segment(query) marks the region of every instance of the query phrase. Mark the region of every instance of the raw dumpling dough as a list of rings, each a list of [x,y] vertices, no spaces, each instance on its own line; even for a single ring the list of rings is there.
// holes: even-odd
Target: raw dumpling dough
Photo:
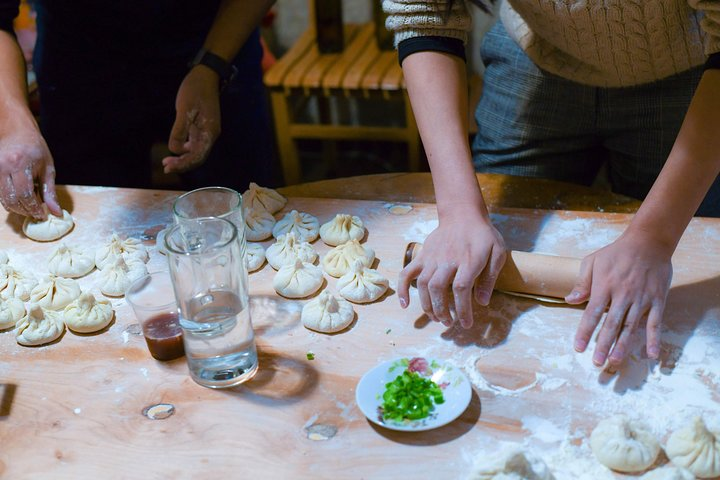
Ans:
[[[142,244],[140,240],[132,237],[122,240],[117,234],[113,234],[108,242],[97,250],[95,254],[95,263],[99,269],[103,269],[110,264],[114,262],[115,257],[121,256],[126,260],[130,258],[136,259],[146,263],[149,259],[149,255],[146,248]]]
[[[104,295],[114,297],[123,296],[132,283],[148,273],[145,264],[139,261],[135,261],[131,258],[127,261],[121,256],[114,257],[113,262],[100,271],[99,280],[100,285],[99,288]]]
[[[314,299],[304,305],[301,315],[301,321],[306,328],[320,332],[327,333],[331,333],[341,331],[350,325],[354,318],[354,311],[352,305],[347,301],[341,298],[336,297],[327,291],[323,291]]]
[[[372,302],[380,298],[387,290],[390,282],[377,271],[373,269],[367,268],[358,260],[356,260],[350,270],[338,280],[337,285],[338,293],[344,298],[355,303],[367,303]]]
[[[485,458],[479,460],[470,476],[467,478],[470,480],[554,480],[554,477],[547,466],[542,459],[536,457],[529,452],[524,451],[520,446],[512,446],[499,454],[489,455]]]
[[[16,323],[25,315],[25,307],[23,301],[17,298],[11,297],[7,299],[0,298],[0,331],[8,328],[15,327]]]
[[[68,328],[73,331],[81,333],[92,333],[103,329],[110,323],[113,317],[113,311],[110,302],[106,300],[97,301],[92,294],[86,292],[81,295],[64,309],[63,315],[63,319]]]
[[[322,225],[319,231],[320,236],[323,242],[331,246],[337,246],[345,243],[351,240],[361,240],[365,234],[365,229],[363,223],[359,217],[341,213],[336,215],[334,219]]]
[[[250,183],[249,187],[250,188],[243,193],[243,204],[246,209],[256,209],[260,208],[265,210],[272,214],[282,209],[287,202],[287,199],[272,189],[258,186],[256,183]]]
[[[63,309],[81,294],[81,290],[79,284],[76,280],[49,275],[30,292],[30,301],[45,309],[56,311]]]
[[[710,431],[701,417],[696,417],[690,425],[672,433],[667,442],[666,451],[668,458],[676,465],[686,468],[700,479],[720,477],[720,431]]]
[[[44,309],[40,306],[35,304],[31,304],[28,309],[27,314],[17,323],[16,330],[16,339],[19,344],[27,346],[37,346],[53,342],[61,336],[65,330],[65,326],[61,318],[61,313]]]
[[[64,277],[75,278],[84,276],[95,268],[95,261],[93,257],[82,249],[75,247],[69,247],[65,244],[61,244],[52,255],[48,263],[48,270],[55,275]]]
[[[62,237],[71,231],[74,225],[71,215],[65,209],[61,218],[48,213],[47,219],[43,221],[38,221],[30,217],[26,217],[23,226],[23,232],[29,238],[36,241],[53,241]],[[47,213],[47,207],[44,207],[44,208]]]
[[[309,214],[292,210],[276,223],[272,231],[272,235],[277,239],[281,235],[291,232],[294,232],[298,240],[302,242],[312,242],[318,237],[319,223],[317,218]]]
[[[686,469],[672,466],[667,466],[647,473],[640,477],[639,480],[695,480],[696,477]]]
[[[288,298],[301,298],[309,296],[319,290],[323,284],[324,279],[321,268],[310,263],[302,262],[299,258],[295,262],[284,266],[277,272],[273,282],[273,286],[277,293]]]
[[[14,297],[24,301],[26,301],[30,298],[30,294],[32,290],[38,283],[36,279],[31,275],[15,269],[10,265],[0,265],[0,297],[6,299]]]
[[[360,244],[358,240],[351,240],[334,248],[327,253],[322,261],[322,265],[325,272],[334,277],[338,278],[347,273],[350,269],[353,263],[358,260],[366,267],[371,267],[375,257],[375,254],[373,250]]]
[[[660,446],[654,435],[647,426],[640,422],[629,420],[627,416],[620,414],[601,421],[592,432],[590,439],[590,446],[597,459],[604,465],[613,470],[621,472],[640,472],[647,469],[655,462],[660,450]]]
[[[279,270],[284,265],[295,263],[295,259],[299,259],[303,262],[310,263],[314,263],[318,256],[314,249],[309,243],[298,241],[294,232],[290,232],[279,237],[276,242],[267,249],[266,256],[268,262],[275,270]]]
[[[272,236],[272,230],[276,223],[275,219],[271,213],[262,208],[249,208],[245,210],[244,219],[246,226],[245,232],[247,241],[262,241]]]
[[[261,268],[265,261],[266,257],[265,251],[261,244],[253,243],[248,243],[247,246],[246,257],[246,261],[248,272],[253,272]]]
[[[6,252],[2,250],[0,250],[0,265],[3,265],[8,263],[9,262],[9,258]]]

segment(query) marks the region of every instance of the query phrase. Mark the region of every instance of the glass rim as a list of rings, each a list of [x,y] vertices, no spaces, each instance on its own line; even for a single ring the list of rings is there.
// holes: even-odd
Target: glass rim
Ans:
[[[160,270],[156,271],[150,272],[135,280],[127,289],[124,297],[127,303],[134,309],[137,307],[146,311],[165,310],[172,306],[177,307],[177,300],[174,300],[165,304],[154,306],[148,306],[139,304],[131,300],[132,294],[130,293],[133,288],[142,281],[156,276],[160,274],[166,274],[170,282],[170,286],[173,287],[169,270]],[[174,295],[174,288],[173,291],[173,297]]]
[[[219,186],[209,186],[192,190],[184,193],[177,197],[173,202],[173,206],[172,208],[174,216],[184,219],[203,218],[210,218],[208,217],[190,217],[180,213],[178,210],[178,204],[183,200],[195,194],[203,192],[213,191],[227,193],[237,198],[237,204],[233,209],[214,217],[221,218],[234,212],[234,208],[238,208],[242,211],[242,194],[231,188]]]
[[[238,228],[229,220],[225,218],[212,216],[208,217],[198,217],[193,219],[189,219],[189,221],[195,221],[199,223],[204,222],[223,222],[230,226],[232,234],[230,236],[227,240],[217,244],[206,250],[199,252],[180,251],[174,248],[170,245],[169,240],[174,232],[185,226],[182,224],[175,224],[168,228],[164,237],[164,245],[167,252],[180,256],[202,256],[226,247],[237,241],[238,235]]]

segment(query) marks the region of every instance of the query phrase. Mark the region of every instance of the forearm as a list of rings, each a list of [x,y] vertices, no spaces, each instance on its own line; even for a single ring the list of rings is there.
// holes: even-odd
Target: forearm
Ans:
[[[0,99],[0,132],[4,132],[12,126],[19,124],[34,125],[34,121],[27,102],[27,90],[25,65],[22,53],[19,46],[13,36],[6,31],[0,30],[0,92],[2,92]]]
[[[468,140],[467,111],[467,91],[465,67],[461,59],[442,53],[428,51],[411,54],[403,62],[403,69],[411,102],[433,177],[438,213],[441,219],[447,211],[451,211],[458,205],[472,209],[489,221],[488,213],[473,168]]]
[[[220,5],[217,15],[203,45],[208,50],[228,61],[232,60],[237,54],[251,33],[255,29],[274,2],[274,0],[256,0],[252,1],[230,0],[224,0]]]

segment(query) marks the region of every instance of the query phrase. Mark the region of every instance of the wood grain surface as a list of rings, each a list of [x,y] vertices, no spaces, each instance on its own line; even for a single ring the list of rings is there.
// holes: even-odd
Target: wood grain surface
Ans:
[[[524,442],[528,448],[542,452],[558,478],[584,478],[571,470],[588,471],[594,461],[587,451],[587,435],[598,419],[621,410],[645,418],[664,439],[673,425],[697,410],[719,419],[720,291],[720,220],[694,219],[674,257],[675,276],[666,311],[662,362],[656,365],[644,357],[639,346],[627,366],[614,374],[592,368],[589,353],[575,354],[570,343],[583,310],[495,294],[488,309],[477,309],[472,329],[448,328],[425,319],[413,292],[409,309],[400,309],[394,291],[406,243],[421,240],[432,230],[436,216],[433,204],[413,204],[410,213],[395,216],[384,201],[291,198],[286,208],[313,213],[323,224],[340,211],[361,216],[369,230],[365,243],[376,250],[378,270],[391,280],[391,292],[378,303],[356,307],[357,319],[347,331],[331,335],[312,333],[298,322],[303,301],[284,300],[273,292],[270,265],[251,275],[252,313],[260,355],[260,371],[252,381],[235,389],[215,391],[198,386],[189,378],[184,359],[164,363],[152,360],[125,300],[113,300],[117,318],[105,332],[84,336],[67,332],[59,342],[34,349],[17,345],[12,331],[0,332],[0,478],[40,478],[69,479],[337,478],[372,479],[465,478],[479,456],[497,451],[505,442]],[[393,432],[370,424],[355,405],[355,386],[365,372],[383,360],[414,356],[445,358],[463,369],[475,386],[471,405],[457,420],[444,427],[422,433]],[[154,234],[171,219],[172,192],[70,186],[62,191],[62,205],[73,213],[77,227],[62,241],[96,247],[113,232],[143,238],[151,251],[150,270],[163,268],[167,260],[154,249]],[[512,249],[581,257],[617,237],[630,219],[628,215],[497,209],[492,216]],[[43,275],[47,258],[59,242],[44,244],[29,241],[18,231],[22,220],[11,215],[0,223],[0,247],[9,253],[11,262]],[[164,420],[148,420],[142,410],[156,403],[172,403],[176,413]],[[337,433],[322,442],[308,438],[314,428]],[[83,288],[98,294],[93,273],[80,280]],[[330,249],[318,240],[314,246],[321,256]],[[334,291],[337,280],[326,275],[327,288]]]

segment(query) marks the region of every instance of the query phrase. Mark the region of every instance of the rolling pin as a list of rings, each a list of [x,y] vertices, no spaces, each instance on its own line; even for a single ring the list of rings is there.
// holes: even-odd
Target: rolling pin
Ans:
[[[495,290],[557,302],[564,302],[564,297],[570,293],[574,285],[580,269],[581,258],[567,257],[517,251],[509,251],[506,261],[496,281]],[[406,246],[403,266],[407,266],[417,255],[422,248],[422,243],[412,242]]]

